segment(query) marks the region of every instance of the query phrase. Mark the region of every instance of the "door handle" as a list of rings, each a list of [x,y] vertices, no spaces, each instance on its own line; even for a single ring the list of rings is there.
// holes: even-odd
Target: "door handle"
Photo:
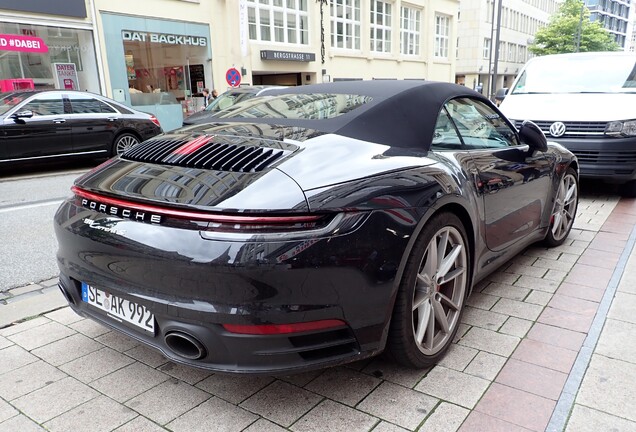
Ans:
[[[64,123],[67,121],[64,119],[55,119],[54,118],[53,123],[58,124]]]
[[[109,117],[108,120],[109,122],[113,122],[117,120],[117,118],[115,117]]]

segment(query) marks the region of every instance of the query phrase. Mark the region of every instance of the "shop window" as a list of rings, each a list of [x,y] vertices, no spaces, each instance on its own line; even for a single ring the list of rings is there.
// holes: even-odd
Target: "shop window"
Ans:
[[[182,35],[123,30],[122,34],[125,59],[131,104],[135,106],[166,105],[182,103],[186,114],[190,114],[196,108],[192,106],[192,96],[200,96],[203,89],[211,85],[206,80],[205,68],[208,63],[209,42],[207,37],[190,35]]]
[[[0,47],[0,55],[3,59],[0,63],[0,76],[4,79],[32,79],[36,88],[40,89],[67,88],[72,84],[72,88],[96,92],[100,91],[97,65],[92,32],[88,30],[10,23],[0,23],[0,34],[36,42],[44,49],[27,51],[15,51],[9,44]],[[63,68],[65,74],[63,78],[56,66],[60,64],[73,66]]]

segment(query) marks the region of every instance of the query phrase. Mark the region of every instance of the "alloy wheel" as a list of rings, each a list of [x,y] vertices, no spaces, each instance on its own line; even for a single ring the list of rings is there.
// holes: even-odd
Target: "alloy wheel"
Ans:
[[[131,148],[135,145],[139,143],[138,139],[132,135],[125,134],[118,138],[115,148],[117,155],[120,155]]]
[[[559,241],[563,239],[568,234],[576,216],[576,212],[578,196],[578,187],[576,179],[571,173],[566,173],[561,180],[556,198],[555,207],[552,218],[553,219],[551,229],[554,240]]]
[[[413,333],[416,344],[421,352],[426,355],[431,356],[441,351],[455,332],[455,328],[459,323],[459,319],[466,291],[467,281],[467,251],[463,238],[459,231],[453,226],[446,226],[437,231],[428,244],[421,263],[419,272],[417,276],[412,305],[412,313]]]

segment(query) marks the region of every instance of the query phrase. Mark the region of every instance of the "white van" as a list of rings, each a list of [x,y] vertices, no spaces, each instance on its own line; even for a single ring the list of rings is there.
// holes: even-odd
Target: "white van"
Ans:
[[[636,54],[621,52],[595,52],[552,55],[533,58],[523,68],[500,106],[500,110],[519,126],[523,119],[533,120],[544,132],[549,140],[556,141],[568,148],[578,157],[581,177],[595,178],[609,182],[624,184],[625,195],[636,196]]]

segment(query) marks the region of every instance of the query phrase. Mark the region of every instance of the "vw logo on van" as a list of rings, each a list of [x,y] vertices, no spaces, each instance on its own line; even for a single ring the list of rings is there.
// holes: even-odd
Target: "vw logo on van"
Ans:
[[[550,126],[549,131],[550,135],[553,137],[557,138],[563,136],[566,130],[566,125],[562,122],[555,122]]]

